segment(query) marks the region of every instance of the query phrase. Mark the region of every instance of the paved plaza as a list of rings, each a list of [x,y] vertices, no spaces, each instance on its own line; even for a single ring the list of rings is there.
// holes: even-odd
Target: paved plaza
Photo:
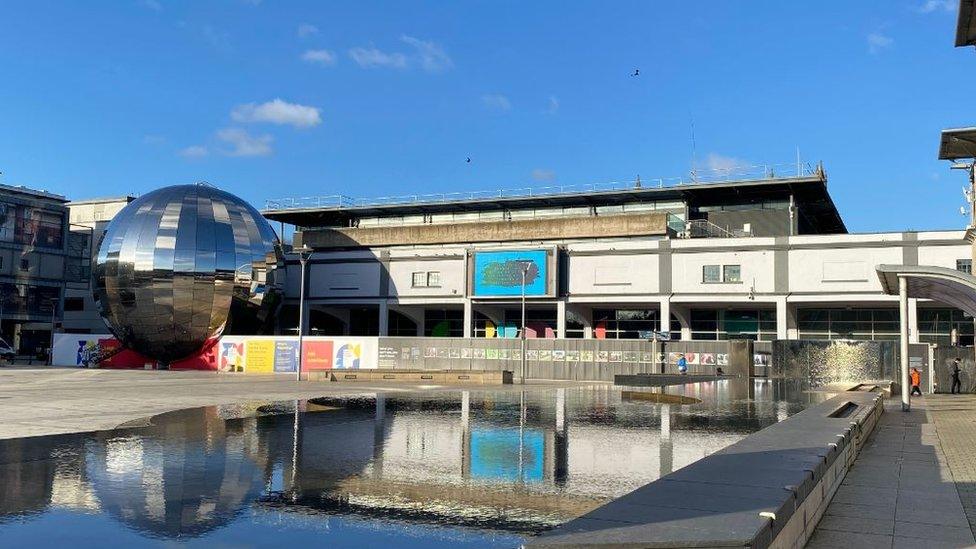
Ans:
[[[865,446],[827,510],[808,546],[812,548],[907,548],[911,547],[946,548],[973,547],[976,543],[971,525],[976,524],[976,434],[976,395],[931,395],[925,398],[913,399],[913,410],[907,413],[901,412],[899,401],[889,400],[882,421]]]
[[[372,393],[378,392],[486,390],[499,391],[530,390],[560,386],[578,386],[578,382],[531,383],[526,385],[462,386],[365,383],[299,382],[290,377],[226,374],[198,371],[156,371],[38,367],[0,367],[0,439],[111,429],[122,424],[170,411],[201,406],[262,401],[303,399],[339,394]]]

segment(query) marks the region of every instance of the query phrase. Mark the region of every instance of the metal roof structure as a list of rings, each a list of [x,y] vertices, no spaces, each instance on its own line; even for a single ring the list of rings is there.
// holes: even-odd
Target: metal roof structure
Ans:
[[[958,308],[972,316],[976,316],[976,277],[967,273],[944,267],[913,265],[877,265],[876,271],[885,293],[891,295],[899,295],[899,278],[906,278],[908,282],[908,297],[929,299]]]
[[[961,0],[958,15],[955,42],[955,47],[962,47],[976,45],[976,22],[974,8],[974,0]]]
[[[952,160],[976,158],[976,127],[968,127],[966,128],[954,128],[942,130],[941,134],[938,159],[942,160]]]
[[[346,198],[307,207],[303,203],[273,204],[261,212],[268,219],[304,227],[347,226],[350,220],[366,217],[380,217],[554,207],[603,206],[654,201],[682,201],[691,206],[701,206],[788,199],[792,195],[798,207],[801,223],[808,227],[807,233],[846,233],[847,229],[827,190],[826,179],[821,170],[809,175],[688,184],[665,187],[630,186],[607,189],[594,185],[579,191],[579,187],[554,187],[552,192],[539,194],[514,191],[417,196],[412,201],[400,196],[398,200],[356,201]]]

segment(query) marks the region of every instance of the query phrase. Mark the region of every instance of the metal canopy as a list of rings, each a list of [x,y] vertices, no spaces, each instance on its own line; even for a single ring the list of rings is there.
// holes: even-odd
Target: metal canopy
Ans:
[[[974,20],[974,0],[961,0],[958,16],[955,43],[955,47],[960,47],[976,45],[976,20]]]
[[[976,277],[967,273],[944,267],[909,265],[877,265],[876,271],[886,294],[899,295],[899,278],[906,278],[908,285],[908,297],[930,299],[960,309],[972,316],[976,316]]]
[[[939,160],[952,160],[976,158],[976,127],[969,127],[967,128],[960,128],[946,129],[941,132],[939,155]]]

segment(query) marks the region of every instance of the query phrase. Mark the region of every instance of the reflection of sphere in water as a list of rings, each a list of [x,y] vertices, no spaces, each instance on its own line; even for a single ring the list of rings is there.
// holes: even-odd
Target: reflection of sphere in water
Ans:
[[[280,281],[275,281],[275,272],[282,256],[274,230],[253,207],[235,196],[204,184],[165,187],[144,195],[127,205],[111,222],[98,252],[94,273],[94,293],[101,315],[112,332],[125,346],[151,358],[168,362],[188,357],[199,350],[206,341],[228,330],[238,333],[255,333],[261,331],[280,299]]]
[[[130,527],[150,536],[169,538],[199,536],[227,524],[260,495],[263,486],[261,469],[247,456],[242,432],[226,432],[224,422],[208,416],[211,412],[194,410],[185,413],[185,423],[173,423],[132,434],[114,435],[90,442],[87,446],[87,475],[102,510]]]

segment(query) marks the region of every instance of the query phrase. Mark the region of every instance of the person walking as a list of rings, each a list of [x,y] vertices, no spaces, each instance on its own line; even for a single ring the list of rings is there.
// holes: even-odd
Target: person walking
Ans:
[[[679,374],[684,375],[686,374],[688,369],[687,366],[687,361],[686,357],[682,354],[677,362],[677,366]]]
[[[961,359],[959,358],[955,358],[952,363],[951,374],[952,380],[950,393],[953,394],[961,393],[961,384],[960,377],[961,367],[960,369]]]
[[[920,372],[917,368],[913,367],[910,372],[911,388],[911,395],[915,395],[922,396],[922,392],[920,388],[921,378]]]

